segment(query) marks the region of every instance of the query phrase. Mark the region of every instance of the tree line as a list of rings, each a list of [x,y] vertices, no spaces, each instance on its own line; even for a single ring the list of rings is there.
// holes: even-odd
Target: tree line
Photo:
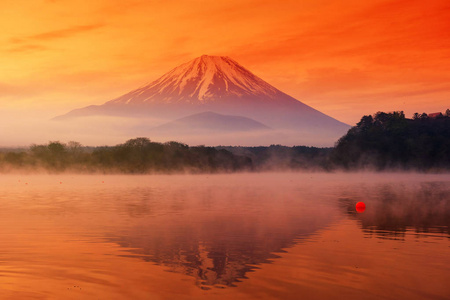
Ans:
[[[421,114],[415,113],[412,119],[408,119],[402,111],[398,111],[389,113],[379,112],[373,115],[363,116],[358,124],[349,130],[346,135],[340,138],[331,154],[330,160],[337,166],[347,169],[355,169],[374,168],[378,170],[394,169],[413,170],[439,170],[450,169],[450,111],[448,108],[445,114],[440,113],[431,117],[425,113]]]
[[[317,170],[322,171],[370,169],[375,170],[388,170],[393,169],[427,171],[450,170],[450,109],[445,114],[431,115],[415,113],[411,119],[406,118],[403,112],[379,112],[373,115],[363,116],[360,121],[338,140],[334,148],[323,148],[300,146],[289,147],[280,145],[265,147],[220,146],[216,147],[192,146],[177,142],[158,143],[142,137],[129,140],[116,146],[86,147],[77,142],[62,143],[55,141],[40,145],[32,145],[27,149],[0,149],[0,171],[5,172],[16,169],[33,170],[46,170],[52,172],[72,171],[76,172],[129,173],[214,172],[289,170]]]
[[[56,141],[41,145],[31,145],[29,149],[20,151],[7,151],[0,154],[0,169],[6,171],[12,169],[42,169],[54,172],[70,171],[91,173],[92,172],[115,173],[143,173],[160,172],[164,173],[177,172],[231,172],[239,170],[251,170],[252,164],[249,158],[235,155],[228,151],[211,147],[199,146],[193,147],[173,141],[165,143],[152,142],[147,138],[136,138],[115,146],[91,147],[84,147],[78,142],[63,143]]]

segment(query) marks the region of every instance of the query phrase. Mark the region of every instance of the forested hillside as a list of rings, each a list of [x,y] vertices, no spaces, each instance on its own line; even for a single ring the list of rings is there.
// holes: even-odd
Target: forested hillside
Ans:
[[[450,169],[450,110],[446,110],[446,114],[438,114],[431,117],[426,114],[414,114],[412,119],[406,118],[403,112],[395,112],[389,113],[379,112],[372,116],[364,116],[359,123],[338,141],[331,155],[333,163],[340,167],[348,169],[375,168],[379,170],[392,169],[414,169],[419,170]]]

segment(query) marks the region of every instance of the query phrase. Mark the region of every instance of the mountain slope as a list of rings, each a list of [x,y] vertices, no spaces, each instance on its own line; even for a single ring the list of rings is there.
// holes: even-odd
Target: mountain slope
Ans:
[[[184,111],[180,116],[185,116],[192,112],[200,112],[210,109],[215,111],[232,112],[243,110],[257,111],[269,108],[274,109],[292,109],[301,110],[305,113],[321,113],[280,91],[246,69],[235,61],[228,57],[203,55],[172,70],[156,80],[124,95],[98,106],[93,105],[72,111],[63,116],[68,117],[87,115],[98,115],[107,114],[148,116],[156,112],[161,112],[166,115],[179,115],[178,111]]]
[[[209,56],[203,55],[172,70],[157,80],[146,85],[109,102],[109,104],[130,104],[134,105],[138,104],[157,103],[178,103],[201,104],[215,102],[232,101],[237,103],[238,99],[248,98],[255,99],[262,101],[269,101],[278,102],[284,99],[284,94],[247,70],[229,57]]]
[[[151,119],[157,126],[191,115],[207,111],[223,115],[230,115],[247,117],[277,130],[290,130],[291,140],[298,137],[300,145],[303,136],[308,135],[310,139],[316,137],[329,141],[327,145],[332,144],[351,127],[328,116],[280,91],[252,73],[229,57],[204,55],[175,68],[158,79],[126,94],[100,105],[93,105],[72,111],[54,119],[61,120],[85,116],[113,116],[130,117],[135,120],[141,119],[147,126]]]
[[[161,133],[176,133],[187,132],[191,133],[193,132],[198,133],[199,131],[206,132],[218,132],[222,131],[229,132],[241,132],[261,130],[269,130],[270,128],[263,124],[249,118],[237,116],[223,115],[212,112],[204,112],[185,117],[153,128],[152,130]]]

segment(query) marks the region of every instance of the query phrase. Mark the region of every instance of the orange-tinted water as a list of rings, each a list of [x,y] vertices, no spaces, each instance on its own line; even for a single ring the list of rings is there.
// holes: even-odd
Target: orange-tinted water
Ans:
[[[0,180],[0,299],[178,299],[182,298],[263,299],[449,299],[450,257],[450,175],[354,174],[281,174],[114,176],[84,175],[3,175]],[[362,200],[367,206],[363,213],[356,213],[355,204]]]

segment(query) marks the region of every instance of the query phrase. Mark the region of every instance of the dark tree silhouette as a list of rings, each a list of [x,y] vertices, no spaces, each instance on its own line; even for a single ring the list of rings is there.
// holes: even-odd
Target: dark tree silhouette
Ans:
[[[336,146],[332,153],[332,160],[336,165],[350,169],[373,167],[380,170],[392,168],[428,170],[433,169],[450,169],[450,118],[441,114],[435,117],[430,117],[425,113],[413,115],[413,119],[407,119],[402,111],[389,113],[379,112],[372,116],[364,116],[359,123],[337,142]]]

